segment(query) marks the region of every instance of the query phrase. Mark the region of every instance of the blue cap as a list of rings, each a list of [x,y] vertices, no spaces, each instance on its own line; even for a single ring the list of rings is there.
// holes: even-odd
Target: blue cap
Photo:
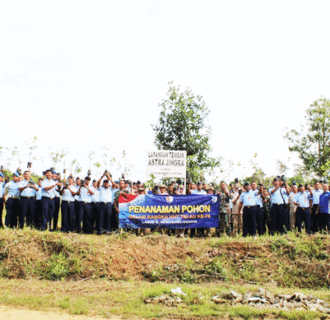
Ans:
[[[2,172],[0,172],[0,175],[3,179],[4,177],[4,176]]]
[[[58,174],[54,171],[52,171],[53,174]]]
[[[14,172],[16,173],[12,174],[18,177],[20,176],[18,172]]]

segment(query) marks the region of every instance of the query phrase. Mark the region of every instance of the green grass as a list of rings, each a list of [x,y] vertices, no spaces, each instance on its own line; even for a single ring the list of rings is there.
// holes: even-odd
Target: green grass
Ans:
[[[272,308],[259,310],[247,305],[218,305],[212,302],[212,297],[222,291],[233,290],[237,292],[253,291],[259,288],[249,284],[243,287],[238,285],[230,286],[223,284],[187,284],[180,286],[187,296],[181,296],[183,303],[175,307],[170,307],[160,304],[148,304],[144,302],[146,298],[155,297],[164,294],[169,294],[171,289],[176,288],[179,284],[135,282],[114,282],[105,280],[73,281],[60,281],[56,282],[35,280],[26,281],[1,279],[0,284],[2,292],[0,299],[1,304],[40,310],[64,310],[71,314],[83,314],[93,316],[111,317],[111,315],[119,315],[129,318],[143,318],[148,319],[153,318],[180,317],[185,319],[191,317],[208,318],[212,317],[216,318],[259,319],[273,318],[284,319],[314,319],[321,318],[321,313],[305,311],[282,311]],[[296,290],[298,288],[282,290],[277,287],[267,286],[266,288],[275,293],[292,293],[297,291],[312,295],[329,302],[330,298],[330,292],[323,290]]]

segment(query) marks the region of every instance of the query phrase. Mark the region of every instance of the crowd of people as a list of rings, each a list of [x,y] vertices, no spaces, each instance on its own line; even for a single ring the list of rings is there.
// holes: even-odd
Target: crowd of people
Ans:
[[[38,179],[37,184],[32,180],[30,170],[15,172],[11,180],[0,171],[0,227],[15,228],[22,228],[26,226],[42,230],[85,233],[90,234],[95,233],[99,235],[119,232],[119,208],[118,199],[121,194],[142,194],[149,193],[161,195],[198,195],[215,194],[219,196],[220,202],[220,216],[219,227],[215,229],[214,235],[219,236],[223,234],[234,235],[253,236],[278,233],[283,234],[290,230],[301,232],[303,225],[307,234],[319,232],[330,232],[330,193],[327,181],[315,181],[314,186],[293,184],[289,186],[284,177],[276,177],[273,181],[273,186],[269,188],[255,182],[239,184],[238,182],[229,186],[221,181],[219,189],[204,183],[189,183],[186,188],[180,183],[173,182],[168,185],[163,184],[156,186],[150,190],[146,190],[143,184],[139,181],[132,183],[123,179],[114,182],[111,175],[107,170],[98,180],[91,180],[90,173],[83,179],[71,175],[61,180],[60,175],[52,169],[48,169],[43,173],[44,177]],[[211,230],[207,228],[176,230],[167,230],[169,235],[177,234],[181,236],[211,236]],[[5,204],[6,210],[4,225],[2,214]],[[61,220],[61,227],[57,226]]]

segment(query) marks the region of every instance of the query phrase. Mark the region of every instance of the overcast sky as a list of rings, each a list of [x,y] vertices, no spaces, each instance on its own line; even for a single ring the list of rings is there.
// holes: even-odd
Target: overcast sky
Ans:
[[[19,149],[25,167],[32,138],[37,136],[35,171],[52,165],[48,154],[67,149],[66,166],[75,158],[87,171],[89,164],[88,153],[95,150],[96,160],[102,163],[103,145],[109,149],[107,162],[114,156],[119,161],[123,148],[126,152],[127,167],[131,167],[133,180],[145,178],[147,151],[154,150],[154,133],[150,124],[156,124],[160,110],[158,104],[167,96],[168,82],[172,80],[183,89],[189,86],[195,94],[202,95],[210,110],[209,123],[213,130],[211,141],[214,156],[224,158],[224,168],[230,159],[243,165],[230,173],[231,177],[240,176],[249,171],[249,160],[257,153],[256,160],[268,174],[276,174],[276,160],[280,159],[292,166],[298,159],[288,152],[288,144],[283,138],[286,127],[297,128],[304,122],[305,111],[313,101],[323,96],[330,99],[330,86],[329,1],[182,1],[178,0],[156,1],[0,1],[0,85],[1,125],[0,146]],[[17,168],[16,155],[10,165]],[[8,156],[3,154],[1,161],[5,164]],[[113,166],[112,171],[121,171]]]

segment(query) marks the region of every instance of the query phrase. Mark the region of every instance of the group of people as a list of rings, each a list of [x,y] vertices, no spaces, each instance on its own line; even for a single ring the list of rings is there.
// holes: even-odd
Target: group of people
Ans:
[[[121,194],[145,194],[146,190],[141,182],[131,183],[122,179],[114,182],[111,175],[106,171],[98,180],[92,180],[88,174],[84,180],[70,176],[61,180],[60,175],[53,170],[49,169],[44,172],[44,178],[39,178],[37,183],[33,183],[29,169],[23,173],[15,172],[10,182],[0,171],[0,227],[4,227],[2,215],[4,204],[6,208],[5,226],[9,228],[23,228],[27,226],[41,230],[58,231],[59,213],[61,211],[61,232],[67,232],[107,234],[119,231],[119,222],[118,218],[119,208],[118,199]],[[315,181],[313,188],[309,185],[298,185],[293,183],[290,187],[284,177],[275,177],[272,188],[266,188],[261,184],[254,182],[241,185],[237,183],[228,187],[225,182],[221,182],[219,190],[204,183],[189,183],[186,188],[180,183],[171,182],[168,186],[162,184],[153,188],[149,193],[161,195],[179,195],[192,194],[196,195],[217,194],[220,200],[220,218],[219,227],[215,229],[215,234],[242,235],[261,236],[268,231],[271,235],[277,232],[282,234],[290,230],[297,230],[301,233],[303,222],[307,234],[323,231],[330,232],[330,210],[329,206],[330,198],[329,186],[327,182]],[[177,234],[195,236],[197,229],[180,229]],[[199,228],[196,233],[201,236],[211,236],[211,230],[207,228]],[[168,230],[169,235],[176,234],[174,230]]]
[[[58,229],[59,213],[61,211],[61,232],[74,232],[90,234],[96,232],[97,234],[110,233],[111,231],[118,230],[118,202],[119,194],[125,191],[127,186],[124,181],[114,182],[111,176],[107,171],[101,176],[99,180],[91,180],[90,176],[86,176],[84,180],[70,176],[61,181],[58,173],[49,169],[44,172],[44,178],[39,178],[38,183],[34,183],[31,179],[31,174],[29,169],[22,174],[15,172],[11,180],[5,183],[3,173],[0,173],[0,197],[1,201],[0,206],[0,227],[4,227],[2,215],[4,204],[6,208],[5,226],[9,228],[23,228],[26,226],[42,230],[56,231]]]
[[[315,181],[314,186],[293,183],[290,187],[284,177],[276,177],[273,181],[273,186],[269,188],[265,188],[262,184],[244,182],[243,189],[239,184],[235,184],[231,190],[228,189],[225,183],[221,183],[221,189],[219,193],[222,200],[220,204],[220,231],[236,234],[242,232],[243,236],[252,235],[250,236],[263,235],[268,231],[271,236],[276,232],[282,234],[288,231],[296,231],[301,232],[303,223],[307,234],[315,233],[321,231],[330,232],[330,209],[329,205],[330,199],[329,184],[325,181]]]

